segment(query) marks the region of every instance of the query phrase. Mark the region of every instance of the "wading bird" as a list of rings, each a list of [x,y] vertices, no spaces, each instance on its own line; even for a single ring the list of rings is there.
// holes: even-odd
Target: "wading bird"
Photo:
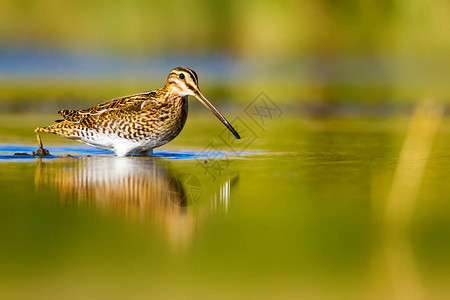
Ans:
[[[77,110],[62,110],[58,112],[62,118],[54,125],[36,128],[37,137],[39,145],[38,155],[43,156],[49,153],[42,146],[39,132],[51,133],[85,143],[90,146],[113,151],[118,156],[129,156],[134,154],[151,155],[153,149],[168,143],[180,133],[187,119],[188,107],[188,96],[194,96],[212,112],[233,134],[236,139],[240,139],[239,135],[225,118],[203,95],[199,90],[197,74],[193,70],[183,67],[177,67],[170,72],[164,87],[152,91],[111,100],[87,109]]]

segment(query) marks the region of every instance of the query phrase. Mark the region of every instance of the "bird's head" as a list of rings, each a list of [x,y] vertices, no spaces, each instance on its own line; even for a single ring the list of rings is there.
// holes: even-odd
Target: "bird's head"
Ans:
[[[233,134],[236,139],[241,139],[238,133],[218,110],[204,97],[200,90],[198,86],[198,78],[196,73],[192,70],[188,68],[182,67],[177,67],[170,72],[167,79],[166,88],[170,93],[175,94],[181,96],[193,96],[196,98],[212,112]]]
[[[193,70],[183,67],[177,67],[170,72],[167,81],[166,87],[172,94],[176,94],[180,96],[186,96],[188,95],[195,96],[195,92],[199,91],[198,84],[198,79],[197,75]]]

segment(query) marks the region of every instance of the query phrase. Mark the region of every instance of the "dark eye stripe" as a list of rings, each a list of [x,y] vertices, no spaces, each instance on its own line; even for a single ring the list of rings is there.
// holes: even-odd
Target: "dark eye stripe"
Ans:
[[[197,86],[198,84],[198,79],[197,75],[193,70],[186,68],[187,73],[188,72],[195,83]]]
[[[188,89],[192,90],[190,91],[195,91],[196,89],[196,88],[190,85],[187,85]]]
[[[181,72],[185,72],[185,74],[187,73],[198,87],[198,77],[196,73],[192,70],[188,68],[184,67],[178,67],[172,70],[175,75],[175,76],[179,77],[180,73]]]

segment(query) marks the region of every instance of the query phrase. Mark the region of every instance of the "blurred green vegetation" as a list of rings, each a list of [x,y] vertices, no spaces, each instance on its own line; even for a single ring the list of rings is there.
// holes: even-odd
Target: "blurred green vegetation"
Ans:
[[[3,51],[25,50],[26,63],[0,73],[0,109],[18,112],[24,108],[33,108],[44,102],[57,107],[71,103],[72,107],[91,105],[113,98],[161,87],[170,68],[187,62],[186,57],[205,57],[202,64],[188,65],[199,72],[202,89],[215,102],[225,101],[248,104],[260,91],[264,91],[279,103],[290,104],[321,101],[326,104],[342,101],[371,102],[409,102],[429,96],[449,100],[447,79],[450,75],[450,61],[447,54],[450,50],[450,5],[449,1],[403,0],[384,1],[366,0],[332,1],[208,1],[202,0],[186,1],[64,0],[32,0],[26,1],[4,0],[0,2],[0,59]],[[114,55],[111,60],[99,65],[103,68],[116,59],[127,58],[138,59],[132,63],[139,65],[139,59],[162,62],[164,67],[157,70],[143,69],[133,73],[133,67],[118,67],[111,73],[108,68],[94,78],[88,77],[93,69],[66,68],[64,59],[48,66],[47,62],[27,69],[38,51],[86,55],[85,64],[89,65],[92,53],[101,56]],[[225,57],[230,61],[221,66],[214,58],[219,59]],[[49,68],[59,69],[54,73],[41,77]],[[16,70],[24,70],[21,76],[14,76]],[[15,64],[5,57],[3,64]],[[70,77],[75,69],[79,77]],[[87,78],[80,78],[80,71]]]
[[[295,1],[291,0],[277,1],[212,1],[201,0],[187,1],[99,0],[31,0],[27,1],[3,0],[0,5],[0,37],[3,44],[40,45],[70,49],[96,48],[103,50],[145,55],[166,52],[190,53],[225,52],[255,58],[263,56],[294,57],[300,54],[374,53],[427,54],[431,52],[445,54],[450,50],[450,5],[449,1],[401,0]]]
[[[384,1],[366,0],[334,1],[193,1],[124,1],[32,0],[26,1],[2,0],[0,7],[0,110],[9,111],[47,107],[47,111],[63,107],[81,107],[93,105],[106,100],[161,87],[169,70],[177,65],[187,65],[198,71],[202,88],[214,103],[227,102],[248,103],[262,90],[279,103],[290,105],[308,102],[326,104],[347,101],[368,103],[373,102],[411,102],[429,96],[448,101],[450,95],[447,86],[447,79],[450,75],[450,60],[447,54],[450,50],[450,5],[449,1],[403,0]],[[47,60],[33,66],[33,60],[43,59],[37,53],[69,53],[81,59],[66,65],[67,57],[56,57],[53,65]],[[145,67],[135,70],[142,62],[159,62],[159,68]],[[97,61],[100,57],[106,60],[90,69],[77,66]],[[10,62],[6,53],[25,51]],[[118,61],[122,63],[111,70],[107,67]],[[189,57],[197,57],[196,62],[189,64]],[[27,59],[25,63],[14,65],[23,58]],[[97,69],[104,69],[89,78]]]

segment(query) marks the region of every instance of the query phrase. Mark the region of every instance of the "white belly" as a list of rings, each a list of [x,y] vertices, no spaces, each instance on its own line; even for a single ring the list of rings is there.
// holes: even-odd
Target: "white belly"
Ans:
[[[102,149],[113,151],[118,156],[128,156],[137,153],[145,151],[149,151],[166,143],[161,141],[158,139],[153,139],[149,138],[136,140],[123,138],[113,134],[106,134],[95,132],[88,136],[82,138],[81,141],[91,146]]]

